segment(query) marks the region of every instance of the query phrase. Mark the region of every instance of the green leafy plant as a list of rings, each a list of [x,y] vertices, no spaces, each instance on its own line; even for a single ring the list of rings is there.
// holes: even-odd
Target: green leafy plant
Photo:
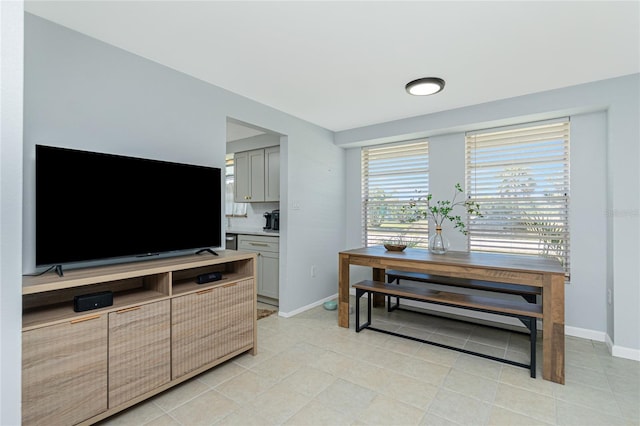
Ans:
[[[415,247],[420,243],[420,239],[414,236],[408,236],[403,232],[399,232],[394,236],[389,238],[383,241],[383,244],[388,244],[401,246],[403,245],[410,248]]]
[[[482,217],[479,204],[470,200],[458,200],[459,195],[464,192],[460,183],[456,183],[454,194],[451,200],[444,200],[432,201],[433,195],[429,194],[410,199],[409,204],[401,207],[402,212],[407,215],[407,221],[413,222],[431,218],[434,222],[437,228],[442,226],[443,220],[449,220],[455,225],[453,226],[465,235],[468,233],[465,223],[460,215],[454,215],[453,210],[461,205],[469,215]]]

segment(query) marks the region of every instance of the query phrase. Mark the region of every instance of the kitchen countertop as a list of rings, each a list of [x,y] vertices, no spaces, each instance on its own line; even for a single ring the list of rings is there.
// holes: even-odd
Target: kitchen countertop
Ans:
[[[264,230],[260,228],[240,228],[230,228],[226,229],[226,233],[238,234],[249,235],[255,235],[270,236],[279,237],[279,231]]]

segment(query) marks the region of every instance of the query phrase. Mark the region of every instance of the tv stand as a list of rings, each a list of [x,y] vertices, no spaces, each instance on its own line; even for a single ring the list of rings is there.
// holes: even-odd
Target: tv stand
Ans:
[[[64,275],[62,265],[56,265],[54,270],[59,277],[63,277]]]
[[[218,253],[209,248],[203,248],[205,249],[201,249],[196,252],[196,255],[199,255],[203,253],[207,252],[213,255],[218,256]]]
[[[256,253],[226,250],[215,257],[192,255],[65,271],[65,275],[24,276],[22,290],[23,315],[22,322],[22,422],[31,425],[72,424],[91,425],[246,352],[257,354],[256,297]],[[73,297],[101,291],[113,291],[113,306],[82,312],[74,312]],[[222,280],[198,285],[197,276],[215,272],[222,273]]]

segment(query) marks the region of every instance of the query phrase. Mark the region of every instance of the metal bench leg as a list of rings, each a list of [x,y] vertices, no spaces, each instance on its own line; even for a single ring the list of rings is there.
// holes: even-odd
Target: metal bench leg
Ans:
[[[371,323],[371,316],[372,304],[370,292],[360,289],[356,289],[356,307],[355,326],[356,332],[360,332],[363,329],[368,327]],[[365,292],[367,295],[367,303],[368,307],[367,312],[367,323],[360,325],[360,299]]]
[[[523,317],[519,316],[517,317],[530,332],[530,358],[531,360],[530,365],[530,369],[531,377],[534,378],[536,377],[536,350],[537,328],[537,322],[536,318],[532,317]]]
[[[391,312],[399,308],[400,306],[400,297],[396,296],[396,304],[394,305],[391,304],[391,297],[393,296],[387,295],[387,312]],[[391,283],[396,280],[396,284],[400,284],[400,278],[389,278],[388,282]]]
[[[400,302],[399,297],[396,297],[396,302],[393,306],[391,303],[391,297],[393,296],[387,296],[387,311],[390,312],[391,312],[399,308],[400,306]]]
[[[530,341],[530,346],[531,344],[530,350],[531,354],[530,357],[531,361],[530,368],[530,372],[531,378],[536,378],[536,350],[537,328],[537,319],[532,317],[530,320],[530,334],[531,332]]]
[[[372,295],[373,293],[372,292],[368,292],[367,297],[368,304],[367,311],[367,321],[366,326],[367,326],[371,325],[372,319],[371,320],[372,315],[373,299]]]

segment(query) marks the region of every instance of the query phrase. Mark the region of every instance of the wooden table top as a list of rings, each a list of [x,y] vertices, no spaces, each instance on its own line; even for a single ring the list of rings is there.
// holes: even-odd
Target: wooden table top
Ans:
[[[372,246],[363,248],[341,251],[340,254],[351,256],[383,259],[394,259],[412,262],[417,262],[464,267],[479,267],[491,269],[553,274],[565,274],[562,266],[557,259],[538,256],[476,252],[449,251],[444,254],[434,254],[425,249],[408,248],[401,252],[388,251],[382,246]]]

